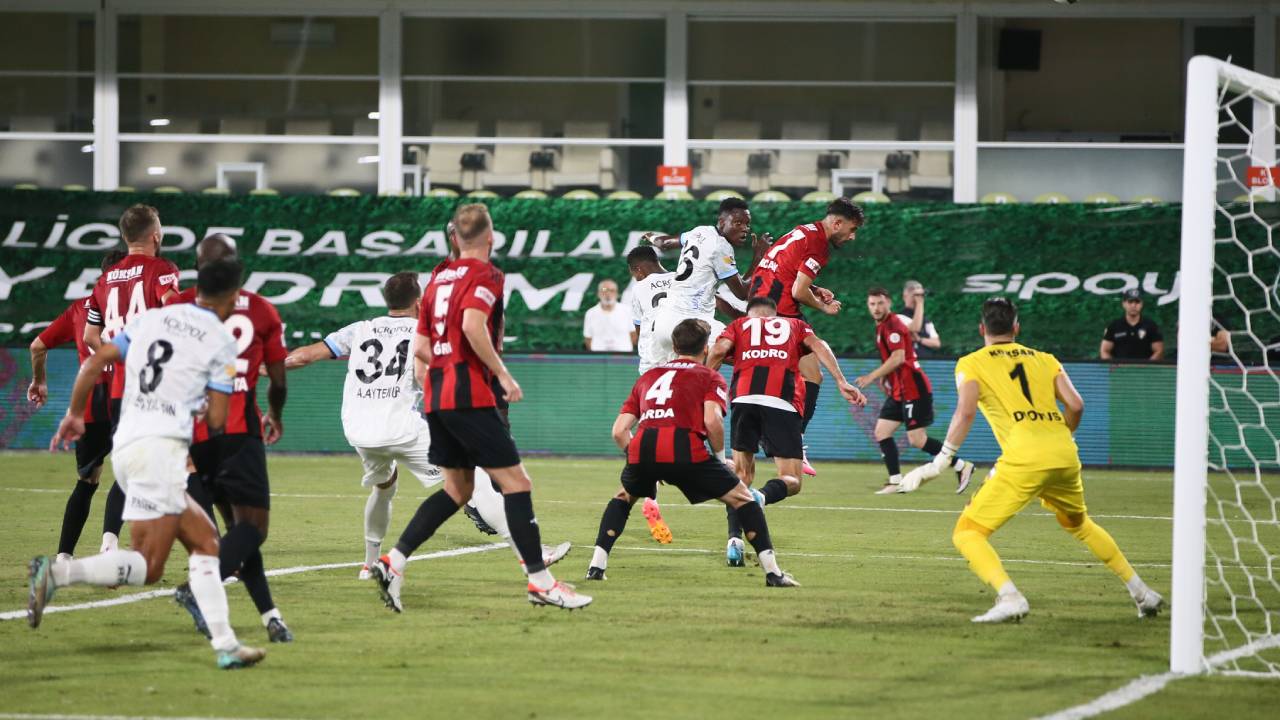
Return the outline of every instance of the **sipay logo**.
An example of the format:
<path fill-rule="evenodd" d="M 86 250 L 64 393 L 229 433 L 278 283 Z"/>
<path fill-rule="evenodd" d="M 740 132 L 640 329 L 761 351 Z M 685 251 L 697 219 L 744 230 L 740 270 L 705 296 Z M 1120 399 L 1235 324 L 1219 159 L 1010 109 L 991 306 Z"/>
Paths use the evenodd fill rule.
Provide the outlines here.
<path fill-rule="evenodd" d="M 1144 293 L 1159 297 L 1157 305 L 1164 305 L 1177 301 L 1180 296 L 1180 273 L 1174 273 L 1171 287 L 1166 290 L 1158 287 L 1160 272 L 1146 272 L 1140 281 L 1136 275 L 1120 272 L 1106 272 L 1097 274 L 1081 280 L 1077 275 L 1061 272 L 1049 272 L 1027 276 L 1023 274 L 979 274 L 967 276 L 963 293 L 993 293 L 1016 294 L 1019 299 L 1028 300 L 1038 294 L 1060 295 L 1082 290 L 1089 293 L 1102 296 L 1118 294 L 1130 289 L 1141 288 Z"/>

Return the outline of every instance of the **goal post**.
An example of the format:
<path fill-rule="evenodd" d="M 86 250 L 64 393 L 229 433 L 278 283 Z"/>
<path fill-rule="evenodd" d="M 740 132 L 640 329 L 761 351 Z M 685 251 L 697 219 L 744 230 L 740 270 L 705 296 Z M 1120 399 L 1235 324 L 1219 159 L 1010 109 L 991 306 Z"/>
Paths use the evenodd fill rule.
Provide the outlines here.
<path fill-rule="evenodd" d="M 1280 334 L 1280 264 L 1280 209 L 1275 202 L 1275 106 L 1280 103 L 1280 81 L 1207 57 L 1195 57 L 1188 63 L 1183 176 L 1176 399 L 1170 670 L 1179 674 L 1218 670 L 1280 677 L 1280 660 L 1272 649 L 1280 645 L 1280 419 L 1280 368 L 1272 352 Z M 1213 357 L 1208 340 L 1225 323 L 1232 339 L 1228 353 Z M 1214 316 L 1217 309 L 1231 316 L 1230 323 Z"/>

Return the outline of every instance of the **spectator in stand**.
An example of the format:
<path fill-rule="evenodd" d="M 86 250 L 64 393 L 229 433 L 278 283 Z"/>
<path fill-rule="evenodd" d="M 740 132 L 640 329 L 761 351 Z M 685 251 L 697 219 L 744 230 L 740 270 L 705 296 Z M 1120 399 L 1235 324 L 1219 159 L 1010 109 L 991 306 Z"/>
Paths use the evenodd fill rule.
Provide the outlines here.
<path fill-rule="evenodd" d="M 926 291 L 920 282 L 908 279 L 904 285 L 902 294 L 903 310 L 898 314 L 911 333 L 914 345 L 915 353 L 918 358 L 926 358 L 936 355 L 941 346 L 940 336 L 933 322 L 929 319 L 925 310 L 925 299 Z"/>
<path fill-rule="evenodd" d="M 1105 360 L 1116 359 L 1157 361 L 1162 359 L 1164 351 L 1163 337 L 1159 328 L 1152 320 L 1142 317 L 1143 301 L 1140 291 L 1135 288 L 1124 291 L 1121 297 L 1125 315 L 1114 321 L 1106 328 L 1100 347 L 1100 357 Z"/>
<path fill-rule="evenodd" d="M 634 352 L 634 341 L 633 334 L 636 328 L 629 308 L 618 303 L 619 290 L 617 283 L 609 278 L 599 282 L 597 293 L 600 302 L 588 310 L 584 318 L 583 334 L 585 347 L 592 352 Z"/>

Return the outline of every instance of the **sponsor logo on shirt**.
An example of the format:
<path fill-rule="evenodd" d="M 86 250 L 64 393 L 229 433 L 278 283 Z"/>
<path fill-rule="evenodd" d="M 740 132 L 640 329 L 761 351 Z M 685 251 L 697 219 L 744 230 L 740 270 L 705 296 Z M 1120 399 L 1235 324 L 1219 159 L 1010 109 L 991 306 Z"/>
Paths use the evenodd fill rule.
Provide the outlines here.
<path fill-rule="evenodd" d="M 207 333 L 206 329 L 189 323 L 173 316 L 167 316 L 163 321 L 166 328 L 171 332 L 178 335 L 186 336 L 199 341 L 203 341 Z"/>
<path fill-rule="evenodd" d="M 157 280 L 158 284 L 163 285 L 172 285 L 176 287 L 178 283 L 178 278 L 176 274 L 172 273 L 168 273 L 159 277 Z M 246 308 L 248 302 L 247 298 L 244 298 Z"/>
<path fill-rule="evenodd" d="M 475 297 L 479 299 L 491 307 L 496 301 L 496 295 L 490 290 L 483 286 L 477 286 L 474 293 Z"/>
<path fill-rule="evenodd" d="M 807 267 L 816 273 L 821 270 L 821 266 L 819 262 L 814 258 L 809 258 L 804 263 L 806 267 Z"/>

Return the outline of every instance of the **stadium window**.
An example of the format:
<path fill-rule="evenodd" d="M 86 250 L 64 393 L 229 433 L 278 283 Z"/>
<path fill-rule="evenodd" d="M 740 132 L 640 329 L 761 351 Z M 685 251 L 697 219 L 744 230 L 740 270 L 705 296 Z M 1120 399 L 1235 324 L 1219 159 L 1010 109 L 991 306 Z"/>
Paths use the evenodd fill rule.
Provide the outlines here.
<path fill-rule="evenodd" d="M 92 184 L 92 133 L 94 59 L 95 45 L 94 20 L 92 14 L 0 12 L 0 188 L 29 183 L 44 188 Z"/>
<path fill-rule="evenodd" d="M 665 31 L 662 19 L 405 17 L 403 28 L 402 83 L 406 163 L 422 168 L 432 186 L 506 191 L 527 188 L 556 192 L 580 188 L 604 191 L 623 189 L 653 190 L 655 168 L 661 161 Z M 527 143 L 501 138 L 539 138 Z"/>

